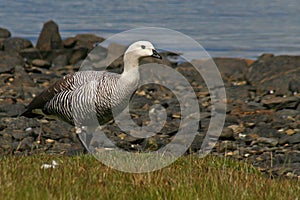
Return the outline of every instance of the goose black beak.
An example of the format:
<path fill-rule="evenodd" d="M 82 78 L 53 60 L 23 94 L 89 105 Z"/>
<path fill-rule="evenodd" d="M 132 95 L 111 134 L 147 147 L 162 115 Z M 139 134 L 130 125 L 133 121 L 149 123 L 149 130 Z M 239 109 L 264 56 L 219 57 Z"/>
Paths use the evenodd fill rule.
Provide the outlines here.
<path fill-rule="evenodd" d="M 150 56 L 152 57 L 160 59 L 162 59 L 161 55 L 159 55 L 157 51 L 154 49 L 152 50 L 153 54 Z"/>

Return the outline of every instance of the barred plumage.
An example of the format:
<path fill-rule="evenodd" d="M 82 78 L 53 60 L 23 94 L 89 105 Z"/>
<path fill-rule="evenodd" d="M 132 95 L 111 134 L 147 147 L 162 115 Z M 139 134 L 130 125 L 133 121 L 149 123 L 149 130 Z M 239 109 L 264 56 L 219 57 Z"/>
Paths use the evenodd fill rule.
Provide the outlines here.
<path fill-rule="evenodd" d="M 139 77 L 138 66 L 139 58 L 147 56 L 151 56 L 162 59 L 160 56 L 155 50 L 152 44 L 146 41 L 138 41 L 129 46 L 124 55 L 124 71 L 122 74 L 118 74 L 106 72 L 92 71 L 83 71 L 77 72 L 72 75 L 67 75 L 36 97 L 33 100 L 28 106 L 26 110 L 22 115 L 28 117 L 35 117 L 36 113 L 41 114 L 55 116 L 73 125 L 88 125 L 95 114 L 100 125 L 102 125 L 112 119 L 112 110 L 117 113 L 123 110 L 126 106 L 128 102 L 127 101 L 138 86 Z"/>

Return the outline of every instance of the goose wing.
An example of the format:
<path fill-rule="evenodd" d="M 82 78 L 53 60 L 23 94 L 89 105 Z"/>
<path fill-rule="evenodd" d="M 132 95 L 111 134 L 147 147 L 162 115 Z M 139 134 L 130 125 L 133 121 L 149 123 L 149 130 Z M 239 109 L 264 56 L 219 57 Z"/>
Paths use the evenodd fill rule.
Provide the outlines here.
<path fill-rule="evenodd" d="M 21 116 L 30 117 L 36 117 L 41 115 L 42 113 L 41 111 L 43 110 L 46 104 L 54 98 L 57 94 L 65 92 L 74 90 L 75 86 L 74 82 L 75 84 L 74 74 L 72 75 L 67 75 L 65 76 L 61 79 L 56 82 L 51 86 L 47 89 L 42 92 L 32 100 L 32 102 L 28 105 L 26 110 L 21 114 Z"/>

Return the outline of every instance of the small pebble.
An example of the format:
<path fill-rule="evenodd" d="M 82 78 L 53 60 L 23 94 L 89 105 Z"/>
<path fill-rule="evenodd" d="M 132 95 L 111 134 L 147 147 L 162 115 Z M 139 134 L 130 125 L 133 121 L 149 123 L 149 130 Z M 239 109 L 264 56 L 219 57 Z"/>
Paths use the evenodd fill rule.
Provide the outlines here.
<path fill-rule="evenodd" d="M 29 127 L 24 130 L 27 132 L 28 132 L 32 131 L 32 127 Z"/>
<path fill-rule="evenodd" d="M 292 135 L 295 134 L 295 130 L 291 129 L 289 129 L 284 132 L 288 135 Z"/>
<path fill-rule="evenodd" d="M 46 139 L 46 143 L 52 143 L 56 141 L 52 139 Z"/>

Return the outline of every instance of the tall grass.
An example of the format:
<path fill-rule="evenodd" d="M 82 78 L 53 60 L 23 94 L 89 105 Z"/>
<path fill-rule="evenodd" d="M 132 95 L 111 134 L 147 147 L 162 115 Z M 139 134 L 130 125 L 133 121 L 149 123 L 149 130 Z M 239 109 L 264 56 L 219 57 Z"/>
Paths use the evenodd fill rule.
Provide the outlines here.
<path fill-rule="evenodd" d="M 182 157 L 170 166 L 154 172 L 139 174 L 124 173 L 110 168 L 103 165 L 90 155 L 86 155 L 70 157 L 64 156 L 37 155 L 33 156 L 23 157 L 9 156 L 0 158 L 0 199 L 106 199 L 219 199 L 285 199 L 300 199 L 300 180 L 283 180 L 267 178 L 259 173 L 256 169 L 245 163 L 241 163 L 227 159 L 223 159 L 210 156 L 201 159 L 196 156 L 192 156 Z M 55 159 L 59 164 L 55 169 L 41 169 L 41 165 L 45 163 L 50 163 Z"/>

